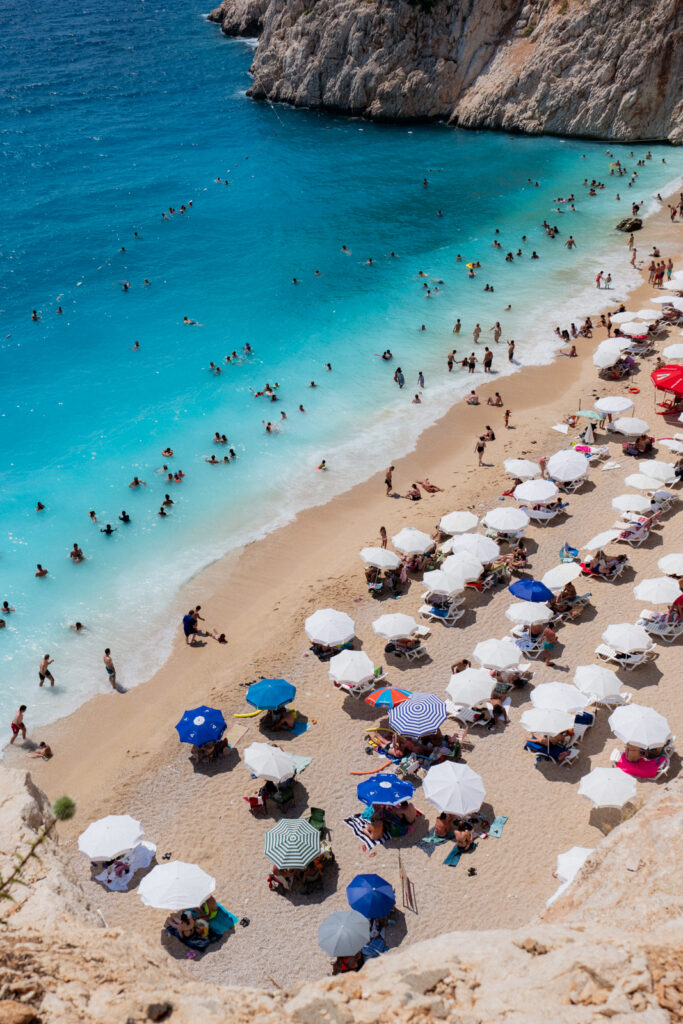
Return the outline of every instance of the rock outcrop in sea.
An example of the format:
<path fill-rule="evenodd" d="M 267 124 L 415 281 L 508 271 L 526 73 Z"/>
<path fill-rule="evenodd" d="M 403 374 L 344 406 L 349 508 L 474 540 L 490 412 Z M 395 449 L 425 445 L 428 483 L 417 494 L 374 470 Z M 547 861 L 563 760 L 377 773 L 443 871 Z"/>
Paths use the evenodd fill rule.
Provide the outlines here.
<path fill-rule="evenodd" d="M 392 952 L 366 964 L 360 974 L 326 978 L 288 990 L 264 991 L 197 983 L 183 964 L 170 958 L 161 945 L 149 949 L 134 935 L 107 926 L 86 899 L 51 831 L 22 871 L 22 881 L 0 905 L 0 1023 L 9 1024 L 108 1024 L 162 1019 L 175 1024 L 319 1024 L 325 1022 L 348 1024 L 457 1022 L 461 1024 L 666 1024 L 683 1019 L 683 779 L 664 784 L 650 802 L 606 837 L 584 865 L 575 881 L 540 918 L 514 931 L 495 930 L 495 900 L 485 905 L 461 904 L 464 922 L 474 916 L 491 930 L 454 932 Z M 51 820 L 48 801 L 24 771 L 0 769 L 0 879 L 6 879 L 16 867 L 15 851 L 24 855 Z"/>
<path fill-rule="evenodd" d="M 250 95 L 307 107 L 324 108 L 380 120 L 440 119 L 457 126 L 631 141 L 660 140 L 683 143 L 683 4 L 675 0 L 492 0 L 225 0 L 209 15 L 229 35 L 260 35 L 252 67 L 253 79 Z"/>

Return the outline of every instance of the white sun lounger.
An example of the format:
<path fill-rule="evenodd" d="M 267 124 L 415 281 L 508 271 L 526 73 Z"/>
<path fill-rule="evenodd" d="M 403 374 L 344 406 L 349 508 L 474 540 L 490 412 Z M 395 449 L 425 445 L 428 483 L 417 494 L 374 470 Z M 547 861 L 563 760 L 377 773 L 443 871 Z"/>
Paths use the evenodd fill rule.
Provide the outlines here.
<path fill-rule="evenodd" d="M 640 618 L 637 624 L 641 626 L 653 637 L 665 643 L 670 643 L 676 640 L 678 637 L 683 636 L 683 620 L 676 621 L 658 620 L 648 617 L 647 610 L 642 613 Z M 651 615 L 656 614 L 652 612 Z"/>
<path fill-rule="evenodd" d="M 656 655 L 654 651 L 641 652 L 637 652 L 630 654 L 622 654 L 618 652 L 613 648 L 605 644 L 601 644 L 596 648 L 595 653 L 598 658 L 605 662 L 610 662 L 628 671 L 630 671 L 654 659 Z"/>
<path fill-rule="evenodd" d="M 465 613 L 465 609 L 452 605 L 448 608 L 446 615 L 441 615 L 434 612 L 431 606 L 427 604 L 423 604 L 419 609 L 419 613 L 422 617 L 434 622 L 438 621 L 447 626 L 453 626 Z"/>

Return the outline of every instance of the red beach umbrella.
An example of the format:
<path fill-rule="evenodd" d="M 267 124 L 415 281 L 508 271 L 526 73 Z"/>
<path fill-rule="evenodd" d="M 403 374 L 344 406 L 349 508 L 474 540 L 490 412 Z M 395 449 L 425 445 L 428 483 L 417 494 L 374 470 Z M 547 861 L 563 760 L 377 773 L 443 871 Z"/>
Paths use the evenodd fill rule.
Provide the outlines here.
<path fill-rule="evenodd" d="M 390 687 L 386 687 L 374 692 L 365 698 L 365 702 L 371 706 L 376 707 L 394 708 L 408 699 L 411 695 L 410 691 L 398 689 Z"/>
<path fill-rule="evenodd" d="M 677 395 L 683 395 L 683 366 L 677 365 L 667 365 L 654 370 L 651 374 L 651 378 L 654 384 L 657 389 L 667 391 Z"/>

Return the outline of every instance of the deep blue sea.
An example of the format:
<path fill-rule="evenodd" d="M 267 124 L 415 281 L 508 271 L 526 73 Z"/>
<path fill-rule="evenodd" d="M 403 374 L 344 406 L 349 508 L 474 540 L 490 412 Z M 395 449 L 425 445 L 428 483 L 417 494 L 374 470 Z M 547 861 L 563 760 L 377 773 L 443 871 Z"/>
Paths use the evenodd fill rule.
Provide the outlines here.
<path fill-rule="evenodd" d="M 16 608 L 0 635 L 0 721 L 22 701 L 29 705 L 28 725 L 52 720 L 108 686 L 101 661 L 103 646 L 111 646 L 123 685 L 134 685 L 161 663 L 176 623 L 168 614 L 179 586 L 216 557 L 375 471 L 414 444 L 417 435 L 470 386 L 462 371 L 446 374 L 446 355 L 454 344 L 462 356 L 471 350 L 472 327 L 502 321 L 504 338 L 515 337 L 520 364 L 550 360 L 555 344 L 552 328 L 595 308 L 592 279 L 598 269 L 611 270 L 619 296 L 634 283 L 623 240 L 611 229 L 634 199 L 646 204 L 683 170 L 683 153 L 655 146 L 635 185 L 609 175 L 609 163 L 618 158 L 631 170 L 647 150 L 576 141 L 451 130 L 443 126 L 390 126 L 253 102 L 246 97 L 253 44 L 225 39 L 197 0 L 19 5 L 0 0 L 0 186 L 2 198 L 0 308 L 0 596 Z M 227 466 L 206 466 L 215 432 L 226 433 L 239 458 Z M 38 690 L 37 663 L 45 651 L 54 657 L 55 690 Z M 186 473 L 183 483 L 166 485 L 158 470 L 164 462 Z M 279 383 L 278 402 L 252 397 L 266 382 Z M 576 212 L 556 212 L 555 197 L 576 193 Z M 249 342 L 254 355 L 226 365 L 225 356 Z M 419 370 L 427 377 L 421 406 L 411 404 Z M 596 177 L 608 187 L 590 199 L 582 179 Z M 74 566 L 67 555 L 77 541 L 88 561 Z M 157 514 L 165 492 L 176 502 L 165 520 Z M 408 384 L 401 393 L 391 379 L 398 364 Z M 562 233 L 551 241 L 540 227 L 546 218 Z M 476 259 L 483 267 L 470 279 L 465 264 Z M 261 421 L 278 421 L 279 432 L 267 435 Z M 88 632 L 77 636 L 67 627 L 80 619 Z M 119 527 L 111 538 L 99 533 L 107 521 Z M 376 356 L 388 347 L 396 357 L 389 365 Z M 33 577 L 38 561 L 50 571 L 44 580 Z M 525 255 L 507 263 L 503 255 L 520 247 Z M 571 232 L 579 245 L 571 252 L 562 244 Z M 116 518 L 124 508 L 133 520 L 125 528 Z M 464 326 L 460 339 L 450 331 L 457 316 Z M 128 489 L 135 473 L 147 486 Z M 324 456 L 331 472 L 315 472 Z M 502 349 L 496 364 L 509 371 Z"/>

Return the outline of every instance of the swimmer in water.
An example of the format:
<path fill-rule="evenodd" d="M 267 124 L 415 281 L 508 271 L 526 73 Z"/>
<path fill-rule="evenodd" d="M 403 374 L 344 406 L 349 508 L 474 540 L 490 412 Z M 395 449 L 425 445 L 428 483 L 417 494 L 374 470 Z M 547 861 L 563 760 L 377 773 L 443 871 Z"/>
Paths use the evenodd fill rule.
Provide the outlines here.
<path fill-rule="evenodd" d="M 42 566 L 39 562 L 36 568 L 35 577 L 42 578 L 48 575 L 48 570 L 42 567 Z"/>
<path fill-rule="evenodd" d="M 71 624 L 69 628 L 78 633 L 85 630 L 87 628 L 79 621 Z"/>
<path fill-rule="evenodd" d="M 301 403 L 298 408 L 298 411 L 305 413 L 306 410 L 305 409 Z"/>
<path fill-rule="evenodd" d="M 138 476 L 134 476 L 133 480 L 129 483 L 128 487 L 133 489 L 137 488 L 142 485 L 142 486 L 146 486 L 146 482 L 139 479 Z"/>
<path fill-rule="evenodd" d="M 130 523 L 131 521 L 129 514 L 124 510 L 122 510 L 118 517 L 119 520 L 124 523 Z"/>
<path fill-rule="evenodd" d="M 323 459 L 319 465 L 317 467 L 318 470 L 326 471 L 328 467 L 327 467 L 325 458 Z"/>
<path fill-rule="evenodd" d="M 38 501 L 36 506 L 36 510 L 34 511 L 38 512 L 42 511 L 45 509 L 45 505 L 40 501 Z"/>
<path fill-rule="evenodd" d="M 139 351 L 140 349 L 140 345 L 139 341 L 136 340 L 131 348 L 132 351 Z"/>
<path fill-rule="evenodd" d="M 164 496 L 164 500 L 161 504 L 165 507 L 168 507 L 176 503 L 171 499 L 169 494 L 165 494 Z"/>
<path fill-rule="evenodd" d="M 161 506 L 157 514 L 161 517 L 167 517 L 167 513 L 164 507 L 162 506 Z"/>
<path fill-rule="evenodd" d="M 37 321 L 41 319 L 41 317 L 37 312 L 35 309 L 32 312 L 31 318 L 33 321 Z"/>
<path fill-rule="evenodd" d="M 73 547 L 69 554 L 70 559 L 75 563 L 79 563 L 83 561 L 85 557 L 83 551 L 75 541 Z"/>
<path fill-rule="evenodd" d="M 113 527 L 108 523 L 107 523 L 105 528 L 101 528 L 100 531 L 101 532 L 110 537 L 118 528 Z"/>
<path fill-rule="evenodd" d="M 312 380 L 309 385 L 310 388 L 314 388 L 317 387 L 316 382 Z"/>

